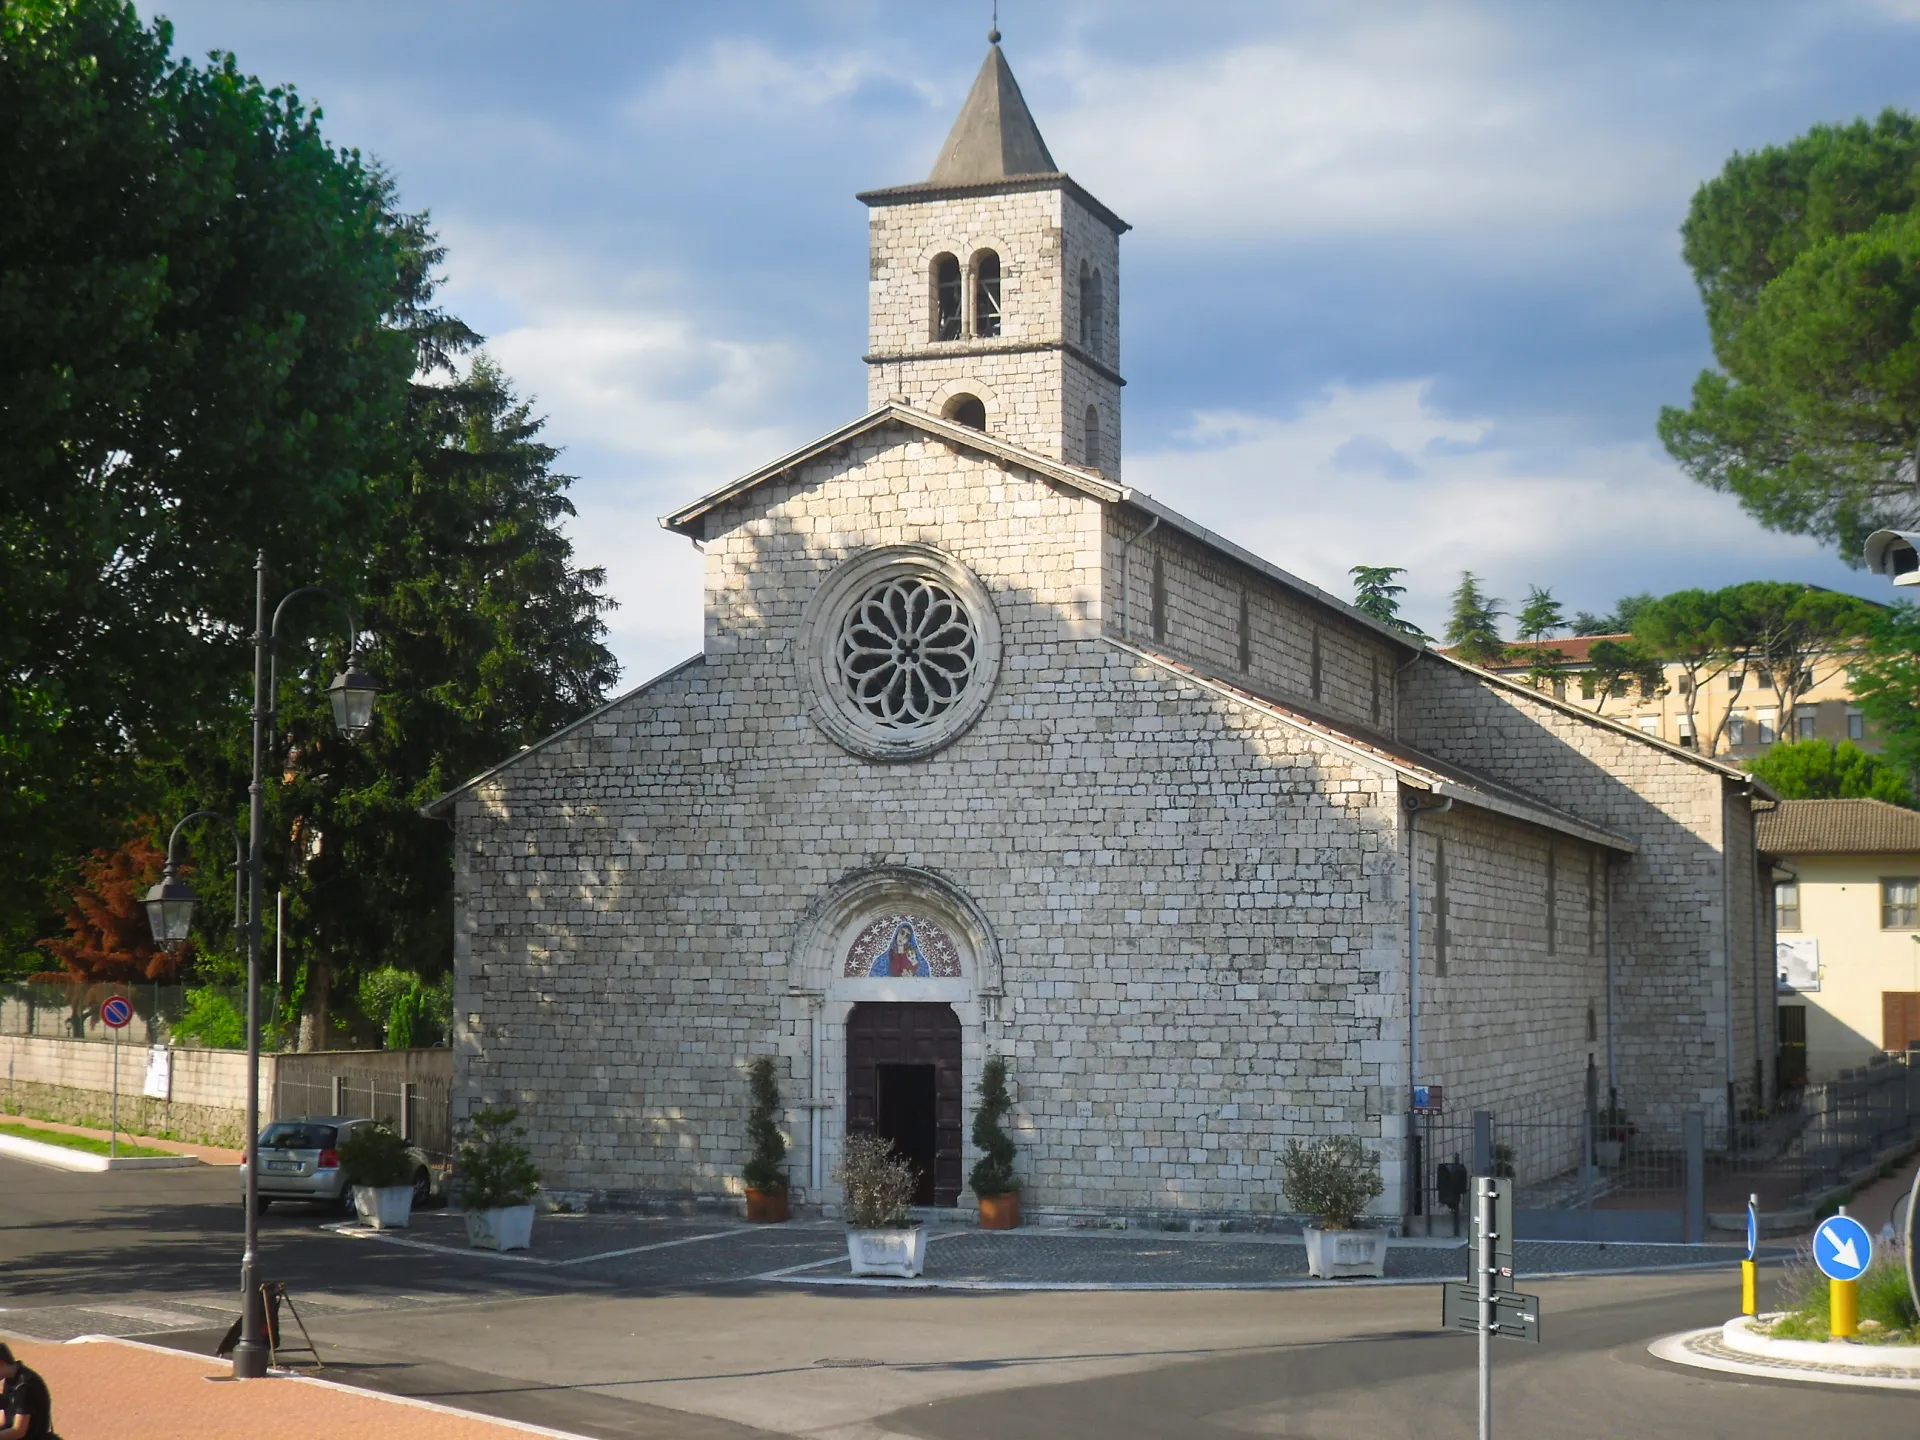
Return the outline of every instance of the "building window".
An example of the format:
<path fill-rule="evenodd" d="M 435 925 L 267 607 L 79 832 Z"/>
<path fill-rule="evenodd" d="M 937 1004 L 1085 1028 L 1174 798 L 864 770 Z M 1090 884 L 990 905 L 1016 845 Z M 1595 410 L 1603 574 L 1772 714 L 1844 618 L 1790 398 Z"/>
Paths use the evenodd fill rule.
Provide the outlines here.
<path fill-rule="evenodd" d="M 1795 717 L 1798 739 L 1809 740 L 1816 738 L 1817 726 L 1817 711 L 1809 706 L 1796 709 Z"/>
<path fill-rule="evenodd" d="M 1556 675 L 1552 677 L 1551 686 L 1553 697 L 1557 700 L 1565 701 L 1567 692 L 1566 680 L 1564 676 Z"/>
<path fill-rule="evenodd" d="M 1317 701 L 1322 698 L 1323 683 L 1322 670 L 1322 644 L 1321 633 L 1316 627 L 1312 634 L 1310 656 L 1310 685 L 1312 698 Z"/>
<path fill-rule="evenodd" d="M 1586 1039 L 1590 1044 L 1598 1041 L 1597 1009 L 1593 1002 L 1589 1001 L 1586 1010 Z"/>
<path fill-rule="evenodd" d="M 1101 358 L 1104 338 L 1104 305 L 1101 272 L 1083 262 L 1080 271 L 1080 343 L 1083 350 L 1095 359 Z"/>
<path fill-rule="evenodd" d="M 1693 682 L 1691 677 L 1684 674 L 1678 677 L 1676 686 L 1678 694 L 1684 697 L 1693 693 Z"/>
<path fill-rule="evenodd" d="M 935 259 L 933 269 L 935 308 L 935 339 L 943 341 L 961 338 L 963 326 L 963 291 L 961 269 L 957 258 L 950 254 L 942 254 Z"/>
<path fill-rule="evenodd" d="M 1774 743 L 1777 737 L 1776 731 L 1777 715 L 1774 710 L 1762 710 L 1757 712 L 1758 744 L 1765 745 Z"/>
<path fill-rule="evenodd" d="M 1097 408 L 1090 404 L 1086 409 L 1084 417 L 1084 462 L 1087 468 L 1098 471 L 1101 467 L 1100 424 Z"/>
<path fill-rule="evenodd" d="M 1237 662 L 1239 670 L 1243 673 L 1250 671 L 1251 653 L 1250 599 L 1247 590 L 1243 587 L 1239 592 L 1237 630 Z"/>
<path fill-rule="evenodd" d="M 1744 670 L 1728 670 L 1726 678 L 1727 688 L 1730 693 L 1739 693 L 1743 689 L 1745 674 Z"/>
<path fill-rule="evenodd" d="M 1450 938 L 1449 917 L 1448 870 L 1444 839 L 1436 836 L 1435 847 L 1434 893 L 1434 962 L 1436 975 L 1445 976 L 1448 970 Z"/>
<path fill-rule="evenodd" d="M 1797 932 L 1801 929 L 1800 912 L 1800 900 L 1797 882 L 1784 882 L 1775 886 L 1775 923 L 1777 931 Z"/>
<path fill-rule="evenodd" d="M 1889 1051 L 1898 1052 L 1920 1049 L 1920 992 L 1883 992 L 1883 1048 Z"/>
<path fill-rule="evenodd" d="M 974 257 L 974 336 L 984 338 L 998 337 L 1002 332 L 1002 301 L 1001 262 L 996 252 L 984 249 Z"/>
<path fill-rule="evenodd" d="M 1697 748 L 1697 733 L 1694 719 L 1691 715 L 1683 714 L 1676 719 L 1677 732 L 1680 744 L 1687 748 Z"/>
<path fill-rule="evenodd" d="M 1167 625 L 1167 591 L 1163 556 L 1156 551 L 1153 558 L 1151 573 L 1150 615 L 1153 634 L 1156 641 L 1165 641 Z"/>
<path fill-rule="evenodd" d="M 945 403 L 942 410 L 943 417 L 974 429 L 985 431 L 987 418 L 984 403 L 976 396 L 966 393 L 951 396 Z"/>
<path fill-rule="evenodd" d="M 1557 954 L 1557 855 L 1551 844 L 1547 850 L 1545 882 L 1545 910 L 1546 950 L 1549 955 Z"/>
<path fill-rule="evenodd" d="M 1583 673 L 1580 677 L 1580 686 L 1582 698 L 1588 700 L 1596 699 L 1597 689 L 1596 677 L 1590 673 Z"/>
<path fill-rule="evenodd" d="M 1637 723 L 1642 732 L 1651 736 L 1658 737 L 1660 728 L 1660 717 L 1656 715 L 1638 717 Z"/>
<path fill-rule="evenodd" d="M 1857 711 L 1849 711 L 1846 716 L 1847 734 L 1850 740 L 1861 740 L 1865 738 L 1864 715 Z"/>
<path fill-rule="evenodd" d="M 1881 925 L 1883 929 L 1920 929 L 1920 878 L 1908 877 L 1890 877 L 1881 879 Z"/>
<path fill-rule="evenodd" d="M 1656 699 L 1663 685 L 1662 677 L 1655 673 L 1642 674 L 1639 679 L 1639 689 L 1642 699 Z"/>
<path fill-rule="evenodd" d="M 1744 712 L 1733 712 L 1727 717 L 1726 728 L 1728 743 L 1735 746 L 1746 744 L 1745 736 L 1746 724 Z"/>

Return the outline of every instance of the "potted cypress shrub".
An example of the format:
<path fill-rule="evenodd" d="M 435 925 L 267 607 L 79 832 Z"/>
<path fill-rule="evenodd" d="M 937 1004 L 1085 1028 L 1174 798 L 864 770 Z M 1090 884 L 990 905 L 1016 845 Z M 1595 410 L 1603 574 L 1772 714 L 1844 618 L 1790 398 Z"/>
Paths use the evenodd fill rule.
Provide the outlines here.
<path fill-rule="evenodd" d="M 339 1145 L 339 1159 L 350 1184 L 354 1209 L 361 1222 L 373 1229 L 408 1228 L 414 1191 L 415 1161 L 410 1144 L 381 1123 L 356 1125 Z"/>
<path fill-rule="evenodd" d="M 979 1200 L 979 1224 L 982 1229 L 1011 1229 L 1019 1226 L 1021 1215 L 1021 1181 L 1014 1173 L 1016 1146 L 1001 1123 L 1013 1105 L 1007 1086 L 1007 1064 L 1002 1057 L 992 1056 L 984 1064 L 979 1087 L 980 1102 L 971 1129 L 972 1144 L 984 1154 L 970 1172 L 969 1185 Z"/>
<path fill-rule="evenodd" d="M 751 1105 L 747 1128 L 752 1154 L 743 1170 L 746 1195 L 746 1217 L 750 1222 L 779 1223 L 789 1219 L 789 1178 L 780 1166 L 786 1155 L 787 1146 L 776 1122 L 781 1098 L 776 1082 L 774 1057 L 765 1056 L 755 1059 L 750 1066 Z"/>
<path fill-rule="evenodd" d="M 1358 1229 L 1358 1220 L 1369 1201 L 1383 1193 L 1378 1157 L 1353 1136 L 1342 1134 L 1304 1145 L 1291 1139 L 1282 1157 L 1282 1191 L 1292 1208 L 1320 1222 L 1303 1229 L 1310 1275 L 1323 1278 L 1384 1277 L 1388 1235 L 1384 1229 Z"/>
<path fill-rule="evenodd" d="M 470 1246 L 502 1251 L 529 1248 L 533 1215 L 532 1197 L 538 1188 L 539 1172 L 523 1143 L 525 1128 L 519 1124 L 516 1106 L 484 1106 L 472 1116 L 458 1152 L 457 1163 Z"/>
<path fill-rule="evenodd" d="M 834 1170 L 834 1178 L 842 1187 L 849 1256 L 852 1274 L 912 1278 L 923 1272 L 926 1246 L 925 1227 L 909 1222 L 909 1212 L 917 1177 L 911 1164 L 894 1153 L 892 1141 L 870 1134 L 850 1134 L 844 1138 L 841 1157 Z"/>

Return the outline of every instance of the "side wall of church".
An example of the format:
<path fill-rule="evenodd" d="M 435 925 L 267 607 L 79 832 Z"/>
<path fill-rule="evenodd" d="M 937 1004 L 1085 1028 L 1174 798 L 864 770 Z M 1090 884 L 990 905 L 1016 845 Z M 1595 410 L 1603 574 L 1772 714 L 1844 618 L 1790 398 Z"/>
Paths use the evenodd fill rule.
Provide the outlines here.
<path fill-rule="evenodd" d="M 1725 1112 L 1728 910 L 1743 908 L 1724 868 L 1723 833 L 1751 832 L 1751 823 L 1723 777 L 1620 730 L 1596 723 L 1523 690 L 1489 684 L 1438 658 L 1423 658 L 1402 676 L 1399 732 L 1408 743 L 1536 795 L 1585 820 L 1636 839 L 1638 854 L 1612 862 L 1613 1028 L 1615 1062 L 1621 1099 L 1634 1119 L 1676 1124 L 1681 1111 L 1700 1107 L 1715 1121 Z M 1770 972 L 1771 958 L 1757 955 L 1752 928 L 1737 926 L 1731 963 L 1737 973 Z M 1735 1051 L 1735 1071 L 1751 1068 L 1752 1056 Z"/>
<path fill-rule="evenodd" d="M 1113 510 L 1107 519 L 1106 633 L 1196 664 L 1224 678 L 1238 678 L 1255 692 L 1293 701 L 1309 711 L 1385 735 L 1393 730 L 1395 673 L 1404 653 L 1364 628 L 1301 597 L 1164 525 L 1147 534 L 1147 523 Z M 1166 593 L 1163 625 L 1154 627 L 1153 569 L 1158 557 Z M 1247 616 L 1247 665 L 1241 666 L 1241 605 L 1244 596 Z M 1317 647 L 1319 683 L 1314 685 Z"/>
<path fill-rule="evenodd" d="M 891 430 L 756 492 L 754 510 L 716 516 L 707 533 L 709 631 L 706 659 L 518 762 L 459 802 L 457 1009 L 461 1107 L 492 1097 L 521 1103 L 552 1188 L 716 1196 L 736 1193 L 744 1152 L 745 1064 L 758 1053 L 781 1055 L 796 1184 L 812 1171 L 806 1119 L 818 998 L 795 988 L 795 941 L 812 909 L 848 874 L 884 864 L 933 871 L 975 902 L 998 938 L 1002 982 L 967 1041 L 969 1086 L 985 1053 L 1010 1057 L 1029 1203 L 1040 1207 L 1266 1212 L 1279 1208 L 1276 1160 L 1287 1139 L 1344 1132 L 1390 1137 L 1404 1070 L 1404 889 L 1392 772 L 1220 691 L 1116 648 L 1096 633 L 1101 507 L 968 454 Z M 970 731 L 928 759 L 888 764 L 857 759 L 826 740 L 806 712 L 794 654 L 804 605 L 836 565 L 872 545 L 933 542 L 971 567 L 992 595 L 1006 646 L 995 694 Z M 823 1089 L 822 1174 L 839 1148 L 843 1097 Z M 1392 1140 L 1384 1211 L 1399 1209 Z"/>

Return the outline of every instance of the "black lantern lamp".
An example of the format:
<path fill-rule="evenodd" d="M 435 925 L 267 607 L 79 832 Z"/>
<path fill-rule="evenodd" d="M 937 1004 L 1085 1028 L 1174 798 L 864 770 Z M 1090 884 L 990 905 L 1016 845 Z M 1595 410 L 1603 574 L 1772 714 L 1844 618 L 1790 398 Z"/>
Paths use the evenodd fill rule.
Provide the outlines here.
<path fill-rule="evenodd" d="M 176 876 L 173 863 L 169 860 L 162 877 L 146 894 L 144 905 L 155 945 L 168 953 L 177 950 L 190 936 L 194 910 L 198 900 L 197 894 L 189 884 Z"/>
<path fill-rule="evenodd" d="M 361 736 L 371 725 L 375 699 L 379 692 L 379 687 L 372 677 L 354 668 L 350 659 L 347 669 L 335 677 L 328 691 L 336 727 L 342 736 L 351 739 Z"/>

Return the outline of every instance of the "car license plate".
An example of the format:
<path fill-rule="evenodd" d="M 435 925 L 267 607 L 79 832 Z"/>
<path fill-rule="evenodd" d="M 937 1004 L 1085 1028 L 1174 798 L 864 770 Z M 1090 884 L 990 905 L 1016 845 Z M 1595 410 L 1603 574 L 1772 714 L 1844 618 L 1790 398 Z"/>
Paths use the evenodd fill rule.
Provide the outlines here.
<path fill-rule="evenodd" d="M 296 1172 L 299 1168 L 298 1162 L 282 1161 L 268 1161 L 263 1164 L 265 1169 L 277 1172 Z"/>

